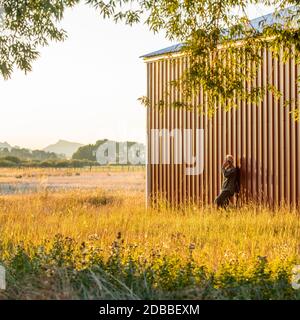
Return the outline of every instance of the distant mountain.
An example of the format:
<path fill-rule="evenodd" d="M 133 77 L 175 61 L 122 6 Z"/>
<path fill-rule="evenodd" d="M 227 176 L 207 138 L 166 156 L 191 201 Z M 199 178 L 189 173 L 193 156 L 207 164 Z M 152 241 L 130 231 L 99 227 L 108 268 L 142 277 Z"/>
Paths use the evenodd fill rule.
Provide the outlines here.
<path fill-rule="evenodd" d="M 59 140 L 57 143 L 50 145 L 43 149 L 44 151 L 49 152 L 53 152 L 57 154 L 62 154 L 66 156 L 67 158 L 71 158 L 74 153 L 81 147 L 84 145 L 76 142 L 72 142 L 64 140 Z"/>
<path fill-rule="evenodd" d="M 7 148 L 9 150 L 13 149 L 12 148 L 12 146 L 6 142 L 2 142 L 4 143 L 0 142 L 0 149 L 4 149 Z"/>

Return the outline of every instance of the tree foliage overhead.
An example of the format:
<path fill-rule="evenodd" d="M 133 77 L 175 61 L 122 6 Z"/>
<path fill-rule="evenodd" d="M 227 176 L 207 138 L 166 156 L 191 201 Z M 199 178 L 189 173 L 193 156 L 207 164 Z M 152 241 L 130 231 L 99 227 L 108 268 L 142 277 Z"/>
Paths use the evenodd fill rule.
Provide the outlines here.
<path fill-rule="evenodd" d="M 50 41 L 63 41 L 66 37 L 66 32 L 59 27 L 59 21 L 63 18 L 63 14 L 66 7 L 72 6 L 79 1 L 73 0 L 0 0 L 0 74 L 6 79 L 10 77 L 15 66 L 26 72 L 31 71 L 32 63 L 39 55 L 39 51 L 40 47 L 48 45 Z"/>
<path fill-rule="evenodd" d="M 286 59 L 292 55 L 299 64 L 300 40 L 300 0 L 294 0 L 84 0 L 0 0 L 1 7 L 0 12 L 0 74 L 6 79 L 10 77 L 15 67 L 27 72 L 31 70 L 32 62 L 38 57 L 40 47 L 48 45 L 50 41 L 64 41 L 68 33 L 59 26 L 66 9 L 72 7 L 81 2 L 93 7 L 104 18 L 109 18 L 117 22 L 121 21 L 130 25 L 137 23 L 146 23 L 151 31 L 155 32 L 164 31 L 169 40 L 185 43 L 183 50 L 185 50 L 190 62 L 190 66 L 181 79 L 174 84 L 181 90 L 186 102 L 178 101 L 177 106 L 188 105 L 194 95 L 198 93 L 199 88 L 203 87 L 208 94 L 206 103 L 213 112 L 217 104 L 222 107 L 233 107 L 236 98 L 257 102 L 266 90 L 272 90 L 275 95 L 280 95 L 269 83 L 263 87 L 255 87 L 250 90 L 246 89 L 245 82 L 252 80 L 261 61 L 260 49 L 269 46 L 280 59 Z M 253 28 L 247 14 L 248 5 L 266 5 L 274 8 L 277 19 L 272 25 L 263 22 L 258 28 Z M 236 46 L 236 42 L 243 38 L 243 47 Z M 219 50 L 220 46 L 226 47 L 226 50 Z"/>

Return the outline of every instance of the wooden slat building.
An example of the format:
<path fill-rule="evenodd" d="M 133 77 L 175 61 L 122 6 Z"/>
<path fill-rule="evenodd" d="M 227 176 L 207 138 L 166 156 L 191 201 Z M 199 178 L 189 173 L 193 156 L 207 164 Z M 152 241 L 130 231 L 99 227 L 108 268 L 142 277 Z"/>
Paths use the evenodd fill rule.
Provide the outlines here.
<path fill-rule="evenodd" d="M 226 154 L 233 154 L 236 163 L 241 169 L 242 200 L 272 205 L 288 204 L 293 205 L 300 205 L 300 122 L 295 122 L 290 113 L 292 106 L 283 106 L 286 100 L 300 100 L 298 78 L 300 74 L 300 66 L 296 64 L 294 58 L 284 62 L 274 56 L 270 50 L 262 49 L 263 61 L 258 72 L 255 85 L 260 86 L 269 81 L 284 94 L 280 99 L 276 99 L 271 92 L 267 92 L 264 96 L 261 103 L 257 105 L 243 101 L 238 102 L 238 108 L 227 111 L 218 109 L 212 118 L 196 111 L 196 105 L 201 103 L 205 104 L 205 92 L 201 91 L 200 95 L 196 97 L 193 110 L 176 109 L 172 107 L 167 107 L 160 111 L 157 105 L 159 101 L 165 97 L 164 93 L 168 88 L 170 81 L 178 79 L 188 64 L 188 58 L 180 53 L 181 46 L 177 45 L 143 56 L 147 66 L 147 93 L 150 103 L 147 113 L 148 151 L 147 178 L 147 189 L 148 199 L 153 200 L 159 197 L 165 198 L 173 204 L 178 204 L 190 201 L 199 204 L 211 204 L 220 191 L 222 182 L 221 165 Z M 191 128 L 195 133 L 197 129 L 204 129 L 204 171 L 197 175 L 185 175 L 186 164 L 176 164 L 174 158 L 174 151 L 179 140 L 172 139 L 169 145 L 164 144 L 163 139 L 155 140 L 151 132 L 155 129 L 166 129 L 170 132 L 178 128 L 182 130 Z M 169 165 L 163 162 L 153 163 L 153 154 L 158 153 L 159 159 L 167 146 L 171 154 Z M 169 92 L 167 105 L 181 98 L 175 89 Z M 183 157 L 187 147 L 181 138 L 182 145 L 179 149 Z M 192 148 L 195 152 L 195 141 Z"/>

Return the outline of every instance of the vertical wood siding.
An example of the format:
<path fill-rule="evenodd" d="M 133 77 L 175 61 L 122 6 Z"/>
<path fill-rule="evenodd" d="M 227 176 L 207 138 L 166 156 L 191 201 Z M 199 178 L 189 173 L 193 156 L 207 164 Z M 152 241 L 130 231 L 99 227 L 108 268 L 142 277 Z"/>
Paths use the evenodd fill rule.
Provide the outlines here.
<path fill-rule="evenodd" d="M 250 102 L 236 100 L 238 107 L 227 112 L 218 108 L 212 118 L 197 112 L 196 107 L 199 103 L 203 104 L 206 111 L 205 101 L 206 93 L 201 91 L 199 96 L 194 98 L 194 110 L 174 109 L 170 104 L 181 99 L 181 94 L 170 85 L 170 81 L 178 79 L 187 65 L 187 58 L 183 56 L 175 57 L 163 57 L 159 59 L 146 61 L 148 78 L 147 85 L 148 97 L 151 105 L 148 109 L 147 116 L 148 145 L 147 188 L 148 199 L 152 201 L 159 199 L 166 199 L 173 204 L 178 204 L 190 201 L 200 204 L 212 203 L 220 190 L 222 181 L 221 176 L 221 165 L 226 154 L 233 154 L 237 166 L 241 167 L 242 201 L 252 201 L 273 206 L 283 204 L 300 205 L 300 123 L 294 121 L 290 114 L 291 108 L 299 108 L 299 104 L 284 105 L 284 101 L 290 99 L 300 99 L 297 79 L 300 74 L 300 68 L 292 58 L 285 63 L 279 58 L 274 57 L 271 52 L 266 49 L 262 49 L 263 62 L 253 83 L 247 83 L 248 88 L 253 85 L 258 86 L 265 84 L 269 81 L 284 94 L 280 99 L 275 98 L 271 92 L 267 92 L 260 103 L 256 105 Z M 175 144 L 182 141 L 183 145 L 180 151 L 184 160 L 188 148 L 184 140 L 183 129 L 204 129 L 204 173 L 196 176 L 185 176 L 185 164 L 175 164 Z M 161 137 L 158 147 L 151 134 L 151 129 L 166 129 L 170 132 L 174 129 L 181 129 L 181 139 L 176 142 L 173 136 L 168 143 Z M 170 152 L 170 164 L 162 164 L 163 150 L 167 147 Z M 160 164 L 153 164 L 150 157 L 159 149 Z M 160 100 L 164 100 L 168 106 L 161 109 L 157 105 Z M 195 139 L 192 147 L 194 154 L 196 149 Z"/>

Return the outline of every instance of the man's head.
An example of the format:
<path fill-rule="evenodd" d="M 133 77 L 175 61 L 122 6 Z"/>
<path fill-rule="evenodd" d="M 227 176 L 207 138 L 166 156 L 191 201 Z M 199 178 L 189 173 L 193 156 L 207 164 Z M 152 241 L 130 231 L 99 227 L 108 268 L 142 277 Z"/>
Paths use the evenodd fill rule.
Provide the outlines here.
<path fill-rule="evenodd" d="M 227 155 L 226 157 L 226 161 L 231 167 L 233 165 L 234 161 L 234 159 L 232 155 Z"/>

